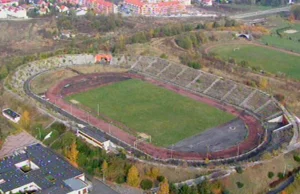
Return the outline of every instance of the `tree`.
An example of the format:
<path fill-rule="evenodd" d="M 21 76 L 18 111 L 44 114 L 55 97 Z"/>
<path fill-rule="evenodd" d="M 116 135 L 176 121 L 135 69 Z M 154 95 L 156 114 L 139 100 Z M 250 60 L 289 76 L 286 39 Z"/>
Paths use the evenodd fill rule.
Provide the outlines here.
<path fill-rule="evenodd" d="M 79 151 L 77 149 L 77 145 L 75 140 L 74 139 L 70 147 L 70 148 L 67 152 L 67 159 L 68 157 L 72 165 L 75 165 L 73 166 L 78 167 L 78 164 L 77 163 Z"/>
<path fill-rule="evenodd" d="M 140 183 L 139 176 L 139 172 L 137 168 L 133 165 L 131 165 L 133 166 L 129 169 L 127 177 L 127 182 L 130 186 L 137 187 L 139 186 L 139 181 Z"/>
<path fill-rule="evenodd" d="M 149 176 L 154 179 L 158 179 L 157 178 L 160 174 L 160 172 L 158 168 L 154 167 L 152 167 L 150 171 L 148 173 Z"/>
<path fill-rule="evenodd" d="M 148 190 L 152 188 L 153 184 L 154 183 L 150 180 L 148 179 L 144 179 L 142 180 L 140 185 L 143 190 Z"/>
<path fill-rule="evenodd" d="M 103 180 L 105 180 L 105 176 L 107 172 L 108 166 L 108 164 L 105 159 L 102 163 L 102 168 Z"/>
<path fill-rule="evenodd" d="M 159 189 L 158 194 L 169 194 L 169 186 L 167 178 L 166 177 L 162 183 L 160 183 L 160 185 Z"/>
<path fill-rule="evenodd" d="M 22 118 L 21 116 L 21 121 L 20 123 L 22 128 L 26 130 L 29 130 L 30 129 L 31 121 L 30 115 L 29 111 L 25 110 L 23 113 Z"/>
<path fill-rule="evenodd" d="M 259 83 L 259 87 L 263 90 L 267 89 L 268 85 L 268 79 L 264 77 L 262 78 L 261 78 Z"/>
<path fill-rule="evenodd" d="M 294 19 L 299 20 L 300 20 L 300 5 L 293 5 L 291 8 L 291 14 L 293 15 Z"/>

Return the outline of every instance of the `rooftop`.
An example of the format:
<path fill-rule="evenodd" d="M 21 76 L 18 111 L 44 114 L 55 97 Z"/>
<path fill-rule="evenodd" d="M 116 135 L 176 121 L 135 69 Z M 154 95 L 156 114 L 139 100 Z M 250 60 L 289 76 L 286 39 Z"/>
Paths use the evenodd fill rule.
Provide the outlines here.
<path fill-rule="evenodd" d="M 25 148 L 14 155 L 3 159 L 0 163 L 0 181 L 2 178 L 5 182 L 0 185 L 0 190 L 6 192 L 11 190 L 33 182 L 39 186 L 42 190 L 41 193 L 57 193 L 55 194 L 63 193 L 67 193 L 64 191 L 72 191 L 72 188 L 65 184 L 65 180 L 76 177 L 83 174 L 83 173 L 71 165 L 65 160 L 61 157 L 56 154 L 48 148 L 45 147 L 40 144 L 34 144 Z M 38 168 L 30 170 L 25 173 L 15 165 L 21 163 L 27 160 L 38 166 Z"/>
<path fill-rule="evenodd" d="M 6 109 L 2 111 L 4 112 L 2 113 L 4 113 L 8 115 L 12 118 L 14 119 L 18 117 L 19 117 L 21 116 L 12 110 L 10 109 Z"/>
<path fill-rule="evenodd" d="M 92 127 L 86 127 L 78 129 L 87 135 L 93 138 L 102 143 L 108 140 L 105 138 L 105 134 L 99 130 L 96 129 Z"/>

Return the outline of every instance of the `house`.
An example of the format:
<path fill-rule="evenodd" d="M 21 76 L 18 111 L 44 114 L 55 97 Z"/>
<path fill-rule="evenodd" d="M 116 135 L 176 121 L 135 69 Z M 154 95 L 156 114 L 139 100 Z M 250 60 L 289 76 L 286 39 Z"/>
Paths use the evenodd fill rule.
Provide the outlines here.
<path fill-rule="evenodd" d="M 59 12 L 66 13 L 70 12 L 69 11 L 69 8 L 67 6 L 63 5 L 59 6 L 57 6 Z"/>
<path fill-rule="evenodd" d="M 19 193 L 53 194 L 87 194 L 90 186 L 86 182 L 84 173 L 74 167 L 61 157 L 49 149 L 39 144 L 35 144 L 18 150 L 12 155 L 1 160 L 0 165 L 0 194 Z"/>
<path fill-rule="evenodd" d="M 8 108 L 9 109 L 6 109 L 2 110 L 2 115 L 6 118 L 15 123 L 18 123 L 20 119 L 20 115 L 14 111 Z"/>
<path fill-rule="evenodd" d="M 19 6 L 17 7 L 9 5 L 4 5 L 6 6 L 2 6 L 1 10 L 2 9 L 5 13 L 6 11 L 7 17 L 20 18 L 28 18 L 27 16 L 27 12 L 25 8 Z"/>

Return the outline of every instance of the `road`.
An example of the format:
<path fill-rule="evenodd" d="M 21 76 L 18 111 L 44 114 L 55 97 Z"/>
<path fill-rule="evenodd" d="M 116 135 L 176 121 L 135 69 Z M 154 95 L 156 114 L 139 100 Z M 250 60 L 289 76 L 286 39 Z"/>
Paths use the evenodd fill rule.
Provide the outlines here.
<path fill-rule="evenodd" d="M 114 190 L 107 185 L 105 184 L 101 181 L 95 178 L 93 178 L 92 181 L 92 185 L 93 185 L 92 189 L 91 194 L 120 194 Z"/>
<path fill-rule="evenodd" d="M 239 20 L 240 19 L 244 19 L 254 17 L 262 16 L 272 14 L 281 13 L 279 12 L 289 11 L 291 7 L 292 6 L 285 6 L 287 7 L 283 7 L 271 9 L 260 11 L 246 13 L 234 15 L 232 16 L 230 16 L 230 18 Z"/>

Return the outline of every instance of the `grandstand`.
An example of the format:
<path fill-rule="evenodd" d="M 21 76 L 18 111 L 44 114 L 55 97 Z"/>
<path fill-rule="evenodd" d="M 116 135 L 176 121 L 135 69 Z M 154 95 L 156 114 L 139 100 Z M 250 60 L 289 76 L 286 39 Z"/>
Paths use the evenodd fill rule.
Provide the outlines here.
<path fill-rule="evenodd" d="M 257 89 L 246 86 L 227 79 L 222 78 L 215 75 L 162 59 L 142 56 L 117 56 L 112 59 L 110 65 L 126 68 L 130 71 L 142 74 L 158 80 L 172 84 L 185 90 L 188 90 L 203 96 L 211 98 L 217 101 L 237 107 L 241 110 L 246 110 L 247 115 L 249 113 L 262 122 L 267 122 L 270 120 L 283 114 L 283 108 L 269 95 Z M 34 76 L 46 71 L 58 68 L 63 68 L 71 66 L 81 65 L 94 64 L 95 60 L 93 55 L 83 55 L 68 55 L 53 57 L 39 61 L 35 61 L 23 66 L 20 66 L 14 74 L 8 80 L 10 85 L 19 95 L 24 96 L 25 94 L 23 88 L 25 81 Z M 96 85 L 99 84 L 104 84 L 111 81 L 105 76 L 95 77 L 92 83 Z M 87 84 L 86 80 L 77 80 L 83 85 Z M 68 87 L 72 88 L 72 84 Z"/>

